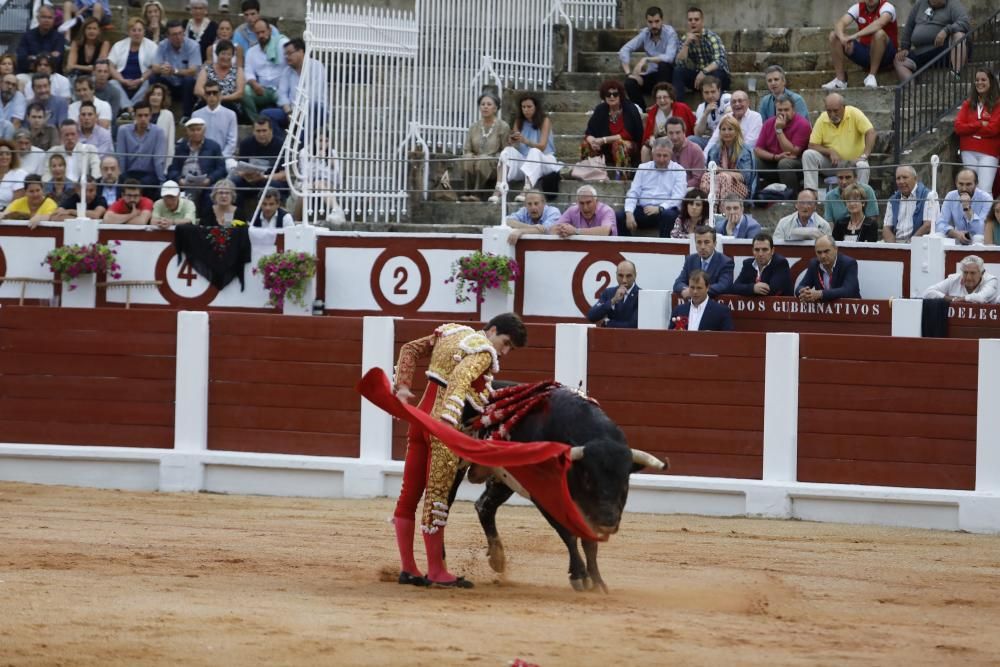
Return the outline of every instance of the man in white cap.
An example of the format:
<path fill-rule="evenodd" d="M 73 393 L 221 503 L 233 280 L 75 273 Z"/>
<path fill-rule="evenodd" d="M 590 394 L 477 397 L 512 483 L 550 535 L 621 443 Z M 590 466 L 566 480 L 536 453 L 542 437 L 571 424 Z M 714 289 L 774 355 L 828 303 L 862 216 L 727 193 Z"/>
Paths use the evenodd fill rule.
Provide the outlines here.
<path fill-rule="evenodd" d="M 163 229 L 168 229 L 179 224 L 197 224 L 197 220 L 194 203 L 188 199 L 180 197 L 180 188 L 176 181 L 168 180 L 163 185 L 161 189 L 161 198 L 154 203 L 150 224 Z"/>
<path fill-rule="evenodd" d="M 219 144 L 207 138 L 205 120 L 196 116 L 185 123 L 186 138 L 177 143 L 174 157 L 167 171 L 167 178 L 178 183 L 182 188 L 187 198 L 194 202 L 200 217 L 205 217 L 211 205 L 209 193 L 213 184 L 225 178 L 227 173 L 226 166 Z"/>

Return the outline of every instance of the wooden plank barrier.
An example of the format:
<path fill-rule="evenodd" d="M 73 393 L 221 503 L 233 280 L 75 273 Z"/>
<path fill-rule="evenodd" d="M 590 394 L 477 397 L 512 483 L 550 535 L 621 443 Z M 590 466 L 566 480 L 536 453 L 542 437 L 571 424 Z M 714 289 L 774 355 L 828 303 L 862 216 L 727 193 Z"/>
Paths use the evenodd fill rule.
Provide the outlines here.
<path fill-rule="evenodd" d="M 971 340 L 952 340 L 803 334 L 800 339 L 800 365 L 798 455 L 798 481 L 942 489 L 974 489 L 975 479 L 978 342 Z"/>
<path fill-rule="evenodd" d="M 362 318 L 316 317 L 277 317 L 272 315 L 212 312 L 210 319 L 208 449 L 214 450 L 353 457 L 359 457 L 360 402 L 353 387 L 361 375 Z"/>
<path fill-rule="evenodd" d="M 755 479 L 762 479 L 763 451 L 765 335 L 757 333 L 634 331 L 594 328 L 588 337 L 588 391 L 623 429 L 631 445 L 655 455 L 670 457 L 672 474 Z"/>
<path fill-rule="evenodd" d="M 173 448 L 175 356 L 177 315 L 174 311 L 140 313 L 118 309 L 47 308 L 7 306 L 0 309 L 0 441 L 11 443 L 166 448 Z"/>

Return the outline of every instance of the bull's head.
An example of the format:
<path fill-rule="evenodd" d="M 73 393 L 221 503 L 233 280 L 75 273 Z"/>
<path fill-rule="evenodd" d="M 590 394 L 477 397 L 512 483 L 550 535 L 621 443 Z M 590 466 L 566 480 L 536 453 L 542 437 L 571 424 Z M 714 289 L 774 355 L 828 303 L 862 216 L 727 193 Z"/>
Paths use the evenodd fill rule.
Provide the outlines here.
<path fill-rule="evenodd" d="M 643 451 L 629 448 L 616 441 L 597 440 L 571 448 L 570 458 L 573 463 L 568 474 L 568 481 L 571 495 L 593 531 L 601 536 L 618 532 L 622 512 L 627 501 L 630 474 L 647 467 L 658 470 L 665 470 L 669 465 Z"/>

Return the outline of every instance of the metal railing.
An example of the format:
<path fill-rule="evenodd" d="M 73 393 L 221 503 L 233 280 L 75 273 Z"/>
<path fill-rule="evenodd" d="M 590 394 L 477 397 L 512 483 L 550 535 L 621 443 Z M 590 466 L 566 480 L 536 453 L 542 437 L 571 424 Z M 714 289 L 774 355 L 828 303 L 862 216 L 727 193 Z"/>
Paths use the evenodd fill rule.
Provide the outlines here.
<path fill-rule="evenodd" d="M 31 20 L 32 0 L 0 0 L 0 54 L 13 51 L 17 43 L 28 29 Z"/>
<path fill-rule="evenodd" d="M 933 130 L 944 117 L 955 111 L 969 95 L 975 69 L 983 66 L 996 70 L 1000 64 L 1000 10 L 971 30 L 950 49 L 940 54 L 918 70 L 906 81 L 896 86 L 894 106 L 894 159 L 899 162 L 905 150 L 921 136 Z M 951 55 L 957 49 L 964 49 L 968 54 L 967 62 L 959 71 L 957 77 L 952 71 Z"/>

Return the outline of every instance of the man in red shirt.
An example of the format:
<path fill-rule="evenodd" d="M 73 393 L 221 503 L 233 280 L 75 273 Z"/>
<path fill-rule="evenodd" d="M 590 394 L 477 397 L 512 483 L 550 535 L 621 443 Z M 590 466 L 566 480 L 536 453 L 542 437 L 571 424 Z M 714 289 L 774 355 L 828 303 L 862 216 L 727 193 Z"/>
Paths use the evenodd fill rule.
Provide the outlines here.
<path fill-rule="evenodd" d="M 126 224 L 145 225 L 149 224 L 153 208 L 153 201 L 142 195 L 142 185 L 137 179 L 127 179 L 124 183 L 123 188 L 124 192 L 122 196 L 109 207 L 103 221 L 110 224 Z"/>
<path fill-rule="evenodd" d="M 836 77 L 821 87 L 828 90 L 844 89 L 848 87 L 844 56 L 868 71 L 863 83 L 866 88 L 878 88 L 876 76 L 878 71 L 892 67 L 898 45 L 898 37 L 896 9 L 890 2 L 878 0 L 861 0 L 850 7 L 847 12 L 838 20 L 829 36 L 831 57 Z M 856 24 L 857 30 L 849 36 L 846 31 L 851 24 Z"/>

